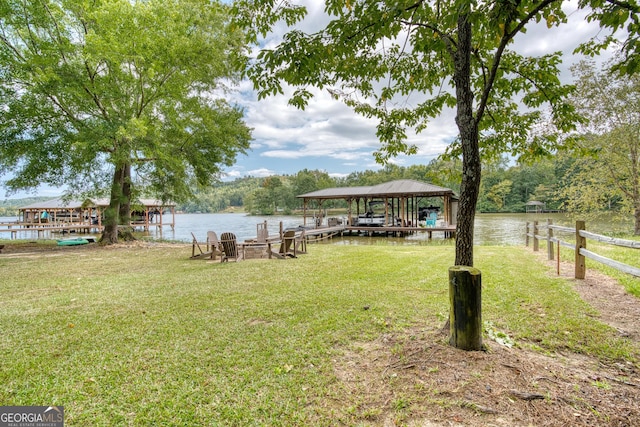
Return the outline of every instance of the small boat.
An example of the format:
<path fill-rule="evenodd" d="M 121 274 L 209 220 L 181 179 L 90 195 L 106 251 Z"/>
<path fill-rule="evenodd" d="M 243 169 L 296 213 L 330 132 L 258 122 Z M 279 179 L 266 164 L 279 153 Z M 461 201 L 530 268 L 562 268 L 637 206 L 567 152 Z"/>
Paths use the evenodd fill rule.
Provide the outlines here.
<path fill-rule="evenodd" d="M 60 246 L 69 246 L 84 245 L 89 243 L 89 239 L 78 237 L 80 238 L 57 240 L 57 245 Z"/>

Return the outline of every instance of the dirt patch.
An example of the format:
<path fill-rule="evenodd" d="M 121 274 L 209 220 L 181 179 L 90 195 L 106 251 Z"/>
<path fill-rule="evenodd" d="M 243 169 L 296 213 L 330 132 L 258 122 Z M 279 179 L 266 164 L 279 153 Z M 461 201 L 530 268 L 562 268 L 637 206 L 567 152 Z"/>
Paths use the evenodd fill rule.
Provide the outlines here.
<path fill-rule="evenodd" d="M 513 348 L 485 339 L 486 352 L 464 352 L 448 345 L 448 331 L 414 328 L 398 334 L 388 334 L 374 342 L 356 343 L 334 364 L 342 396 L 347 395 L 347 401 L 335 402 L 343 408 L 342 424 L 429 426 L 640 426 L 640 367 L 631 362 L 604 364 L 596 358 L 577 354 L 543 354 L 523 348 Z M 615 280 L 590 270 L 586 280 L 575 280 L 575 287 L 581 296 L 599 312 L 598 320 L 613 326 L 624 336 L 636 341 L 640 340 L 640 300 L 627 294 Z M 573 280 L 573 265 L 561 265 L 561 275 Z M 550 264 L 551 274 L 555 274 L 555 265 Z"/>
<path fill-rule="evenodd" d="M 575 282 L 574 287 L 581 297 L 599 312 L 599 320 L 617 329 L 620 334 L 640 342 L 640 299 L 629 294 L 625 290 L 616 280 L 593 269 L 588 270 L 584 280 L 574 279 L 574 265 L 570 263 L 560 263 L 560 276 Z M 548 263 L 553 266 L 555 275 L 557 264 L 552 261 Z"/>
<path fill-rule="evenodd" d="M 335 370 L 349 401 L 340 403 L 348 408 L 347 426 L 355 422 L 374 425 L 467 426 L 634 426 L 640 422 L 640 376 L 637 367 L 629 363 L 604 366 L 596 359 L 580 355 L 560 356 L 549 356 L 521 349 L 509 348 L 490 341 L 485 343 L 487 352 L 464 352 L 448 345 L 446 334 L 435 331 L 418 331 L 414 330 L 400 336 L 388 335 L 375 342 L 358 344 L 336 363 Z"/>

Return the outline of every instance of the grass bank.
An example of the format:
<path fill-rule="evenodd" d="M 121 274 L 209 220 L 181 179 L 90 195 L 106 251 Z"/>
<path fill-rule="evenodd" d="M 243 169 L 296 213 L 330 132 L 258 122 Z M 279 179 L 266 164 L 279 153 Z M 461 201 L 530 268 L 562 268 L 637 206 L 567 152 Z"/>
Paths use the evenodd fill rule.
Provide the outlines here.
<path fill-rule="evenodd" d="M 440 327 L 448 314 L 447 268 L 455 257 L 452 246 L 362 246 L 310 245 L 308 254 L 292 260 L 256 260 L 223 264 L 189 260 L 190 245 L 146 245 L 130 247 L 67 249 L 0 256 L 2 299 L 0 303 L 0 402 L 4 405 L 64 405 L 67 425 L 93 425 L 315 425 L 356 424 L 360 421 L 330 402 L 341 402 L 346 391 L 336 386 L 335 361 L 352 343 L 374 340 L 385 334 L 417 326 Z M 493 330 L 515 339 L 516 345 L 548 352 L 562 351 L 595 355 L 603 360 L 635 361 L 639 349 L 591 317 L 594 311 L 578 297 L 569 281 L 555 277 L 526 248 L 480 247 L 476 249 L 476 263 L 483 273 L 483 316 Z"/>

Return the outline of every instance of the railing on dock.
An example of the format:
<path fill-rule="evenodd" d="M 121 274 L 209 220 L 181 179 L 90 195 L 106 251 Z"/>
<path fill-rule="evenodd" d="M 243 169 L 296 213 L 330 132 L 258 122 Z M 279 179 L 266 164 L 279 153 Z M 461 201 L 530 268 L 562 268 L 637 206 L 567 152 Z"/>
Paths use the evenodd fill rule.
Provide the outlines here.
<path fill-rule="evenodd" d="M 575 256 L 575 279 L 584 279 L 586 274 L 586 257 L 622 272 L 640 278 L 640 268 L 619 262 L 587 250 L 587 239 L 593 240 L 611 245 L 633 249 L 640 249 L 640 241 L 620 239 L 588 232 L 584 221 L 576 221 L 575 228 L 554 225 L 549 218 L 546 223 L 542 225 L 537 221 L 526 223 L 526 247 L 533 243 L 533 251 L 539 251 L 539 241 L 546 241 L 548 258 L 550 260 L 557 259 L 557 271 L 559 275 L 560 257 L 560 246 L 574 250 Z M 570 241 L 561 240 L 555 234 L 569 235 Z"/>
<path fill-rule="evenodd" d="M 37 234 L 38 238 L 42 237 L 45 233 L 56 232 L 66 233 L 67 232 L 92 233 L 101 233 L 104 227 L 104 224 L 96 224 L 86 221 L 67 221 L 45 222 L 24 222 L 17 221 L 13 222 L 6 222 L 0 223 L 0 239 L 6 233 L 10 233 L 10 239 L 16 239 L 19 233 L 32 233 Z M 165 226 L 175 227 L 173 222 L 148 223 L 137 221 L 133 221 L 129 224 L 134 228 L 147 230 L 152 227 L 161 228 Z"/>

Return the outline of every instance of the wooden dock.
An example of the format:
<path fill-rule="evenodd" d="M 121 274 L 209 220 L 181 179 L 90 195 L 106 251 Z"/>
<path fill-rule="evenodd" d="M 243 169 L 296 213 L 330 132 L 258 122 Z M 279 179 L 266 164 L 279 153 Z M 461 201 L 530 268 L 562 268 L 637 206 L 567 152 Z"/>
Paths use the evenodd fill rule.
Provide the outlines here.
<path fill-rule="evenodd" d="M 52 232 L 69 233 L 73 232 L 82 233 L 97 233 L 102 230 L 102 226 L 88 224 L 66 223 L 35 223 L 14 222 L 10 223 L 0 223 L 0 236 L 5 233 L 9 233 L 11 239 L 16 239 L 19 233 L 36 233 L 38 238 L 42 238 L 45 233 Z"/>
<path fill-rule="evenodd" d="M 330 227 L 323 227 L 305 230 L 305 234 L 310 241 L 330 238 L 336 235 L 353 234 L 365 234 L 371 236 L 377 235 L 396 236 L 400 237 L 418 233 L 427 233 L 430 240 L 434 233 L 443 233 L 444 238 L 450 238 L 455 237 L 456 230 L 455 226 L 439 227 L 411 227 L 389 226 L 352 226 L 338 225 Z"/>
<path fill-rule="evenodd" d="M 9 233 L 11 239 L 17 239 L 19 233 L 30 233 L 37 234 L 37 238 L 43 238 L 46 233 L 54 232 L 63 233 L 78 233 L 97 234 L 103 232 L 104 226 L 100 224 L 92 224 L 81 222 L 44 222 L 40 223 L 32 222 L 10 222 L 8 223 L 0 223 L 0 238 L 5 233 Z M 173 223 L 152 223 L 148 224 L 137 222 L 132 222 L 131 225 L 134 229 L 142 228 L 146 230 L 151 227 L 161 227 L 164 225 L 173 227 Z"/>

